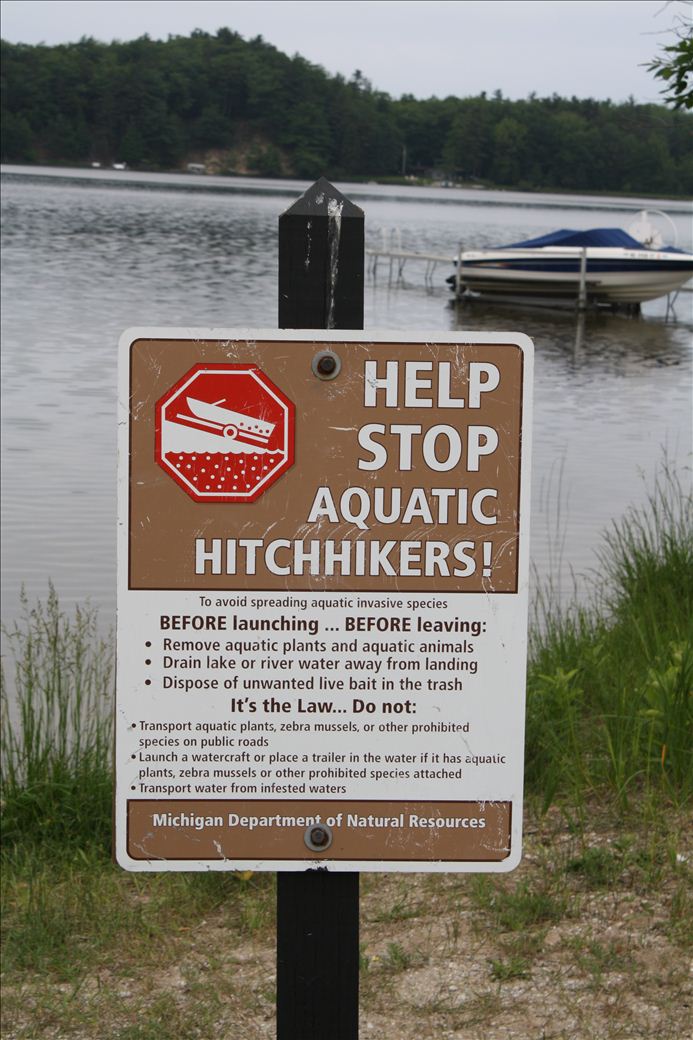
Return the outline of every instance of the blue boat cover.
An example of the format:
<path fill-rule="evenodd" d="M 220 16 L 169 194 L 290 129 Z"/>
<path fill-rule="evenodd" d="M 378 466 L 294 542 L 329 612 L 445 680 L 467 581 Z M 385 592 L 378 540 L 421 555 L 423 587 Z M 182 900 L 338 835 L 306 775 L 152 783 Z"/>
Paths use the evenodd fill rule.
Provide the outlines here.
<path fill-rule="evenodd" d="M 536 238 L 514 243 L 500 248 L 540 248 L 546 246 L 569 246 L 582 248 L 591 247 L 600 247 L 623 248 L 631 250 L 647 250 L 648 248 L 620 228 L 598 228 L 585 231 L 562 229 Z M 670 246 L 658 250 L 662 252 L 682 252 Z"/>

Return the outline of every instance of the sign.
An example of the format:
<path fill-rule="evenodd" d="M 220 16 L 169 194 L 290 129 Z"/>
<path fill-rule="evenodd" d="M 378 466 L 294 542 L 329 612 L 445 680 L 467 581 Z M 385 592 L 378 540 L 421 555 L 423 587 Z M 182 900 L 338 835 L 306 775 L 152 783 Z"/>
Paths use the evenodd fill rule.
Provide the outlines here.
<path fill-rule="evenodd" d="M 142 330 L 130 331 L 121 341 L 116 839 L 118 863 L 130 870 L 303 870 L 318 864 L 334 870 L 499 871 L 514 868 L 521 855 L 522 785 L 528 560 L 529 449 L 532 343 L 524 336 L 506 333 L 411 336 L 321 331 Z"/>
<path fill-rule="evenodd" d="M 158 463 L 196 502 L 252 502 L 267 490 L 293 463 L 294 406 L 257 366 L 230 364 L 196 364 L 158 402 L 156 410 L 156 458 Z"/>

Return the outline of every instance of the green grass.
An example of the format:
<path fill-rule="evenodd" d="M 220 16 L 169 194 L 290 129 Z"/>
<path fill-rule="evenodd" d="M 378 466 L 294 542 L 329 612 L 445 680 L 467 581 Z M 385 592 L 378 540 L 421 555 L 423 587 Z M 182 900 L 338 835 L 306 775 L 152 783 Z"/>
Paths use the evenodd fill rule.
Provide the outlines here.
<path fill-rule="evenodd" d="M 471 876 L 470 897 L 474 906 L 485 914 L 495 927 L 502 932 L 525 932 L 530 929 L 557 922 L 569 913 L 570 906 L 567 894 L 551 883 L 550 879 L 539 886 L 530 886 L 526 881 L 512 888 L 507 886 L 504 881 L 485 874 Z"/>
<path fill-rule="evenodd" d="M 499 982 L 508 981 L 517 978 L 528 978 L 531 974 L 531 967 L 528 961 L 524 958 L 520 956 L 511 956 L 506 959 L 490 959 L 490 972 L 491 978 Z"/>
<path fill-rule="evenodd" d="M 623 861 L 618 852 L 611 849 L 600 847 L 588 847 L 577 856 L 570 859 L 566 867 L 567 872 L 583 879 L 586 887 L 597 890 L 601 888 L 612 886 L 617 880 L 623 870 Z"/>
<path fill-rule="evenodd" d="M 422 915 L 422 908 L 412 903 L 405 895 L 395 901 L 391 906 L 381 909 L 372 917 L 373 921 L 381 923 L 386 923 L 402 921 L 418 917 Z"/>
<path fill-rule="evenodd" d="M 114 947 L 127 951 L 121 962 L 165 962 L 179 935 L 197 927 L 204 918 L 223 907 L 228 927 L 235 937 L 252 935 L 268 930 L 274 918 L 274 890 L 268 875 L 240 875 L 233 873 L 167 873 L 147 875 L 125 874 L 96 848 L 81 854 L 69 849 L 60 859 L 56 852 L 47 862 L 39 858 L 33 849 L 27 855 L 5 855 L 3 866 L 2 905 L 4 970 L 50 971 L 62 980 L 78 979 L 85 970 L 110 965 Z"/>
<path fill-rule="evenodd" d="M 382 966 L 384 970 L 392 972 L 398 972 L 407 970 L 412 965 L 412 957 L 398 942 L 389 942 L 385 953 L 382 959 Z"/>
<path fill-rule="evenodd" d="M 595 987 L 600 987 L 604 975 L 614 971 L 625 972 L 632 968 L 632 960 L 628 953 L 618 942 L 612 941 L 605 942 L 599 940 L 578 938 L 569 942 L 569 947 L 573 950 L 577 965 L 592 977 L 592 982 Z"/>
<path fill-rule="evenodd" d="M 665 929 L 671 941 L 690 951 L 693 947 L 693 900 L 691 893 L 693 889 L 690 871 L 688 876 L 680 881 L 674 891 L 669 904 L 669 914 Z"/>
<path fill-rule="evenodd" d="M 61 610 L 55 590 L 50 586 L 47 600 L 30 607 L 23 595 L 21 619 L 11 628 L 3 626 L 2 633 L 7 655 L 14 661 L 14 674 L 8 681 L 4 669 L 0 675 L 2 706 L 0 729 L 0 778 L 2 789 L 2 831 L 4 848 L 40 846 L 44 856 L 50 847 L 84 849 L 95 845 L 105 850 L 110 847 L 112 786 L 111 757 L 113 698 L 113 652 L 111 640 L 99 638 L 95 610 L 77 607 L 72 617 Z M 14 680 L 14 698 L 10 698 L 8 686 Z"/>
<path fill-rule="evenodd" d="M 111 862 L 113 657 L 111 640 L 99 638 L 95 611 L 78 607 L 71 616 L 62 611 L 52 586 L 45 603 L 30 607 L 23 597 L 23 615 L 11 629 L 3 628 L 6 656 L 14 660 L 13 676 L 2 675 L 2 720 L 0 724 L 0 774 L 2 782 L 2 929 L 4 970 L 17 971 L 49 971 L 62 980 L 78 979 L 87 968 L 109 963 L 116 946 L 146 958 L 148 949 L 163 957 L 178 933 L 228 901 L 230 925 L 238 936 L 267 928 L 272 917 L 274 895 L 269 878 L 211 872 L 198 874 L 127 875 Z"/>
<path fill-rule="evenodd" d="M 667 800 L 680 807 L 688 803 L 693 793 L 693 624 L 693 501 L 690 491 L 674 473 L 663 471 L 644 509 L 632 510 L 607 532 L 594 576 L 591 603 L 563 611 L 541 596 L 530 640 L 526 744 L 526 778 L 529 793 L 539 798 L 545 810 L 557 798 L 581 813 L 591 796 L 608 797 L 624 810 L 635 800 L 652 805 Z"/>

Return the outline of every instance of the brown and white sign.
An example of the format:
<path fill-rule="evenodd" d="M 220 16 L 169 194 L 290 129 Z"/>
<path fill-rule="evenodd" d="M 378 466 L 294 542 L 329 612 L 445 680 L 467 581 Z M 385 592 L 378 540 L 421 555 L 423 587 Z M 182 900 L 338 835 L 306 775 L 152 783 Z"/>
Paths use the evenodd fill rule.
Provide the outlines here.
<path fill-rule="evenodd" d="M 116 827 L 118 861 L 128 869 L 305 869 L 317 862 L 342 870 L 508 870 L 520 858 L 528 558 L 529 443 L 532 346 L 525 336 L 504 333 L 413 336 L 313 331 L 143 330 L 127 332 L 120 346 L 119 574 Z M 316 358 L 326 351 L 336 355 L 337 375 L 323 380 L 316 371 Z"/>

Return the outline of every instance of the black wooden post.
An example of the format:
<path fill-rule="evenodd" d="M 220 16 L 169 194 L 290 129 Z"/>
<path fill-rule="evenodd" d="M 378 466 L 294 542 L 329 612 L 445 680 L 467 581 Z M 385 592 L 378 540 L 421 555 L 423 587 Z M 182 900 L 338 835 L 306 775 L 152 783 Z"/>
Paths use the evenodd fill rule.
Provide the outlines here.
<path fill-rule="evenodd" d="M 279 296 L 278 323 L 281 328 L 363 329 L 364 272 L 364 212 L 344 196 L 324 178 L 319 178 L 279 219 Z"/>
<path fill-rule="evenodd" d="M 355 873 L 331 873 L 325 869 L 277 874 L 277 1040 L 358 1040 L 359 938 L 359 875 Z M 364 213 L 322 177 L 279 218 L 279 328 L 363 329 L 364 241 Z"/>

